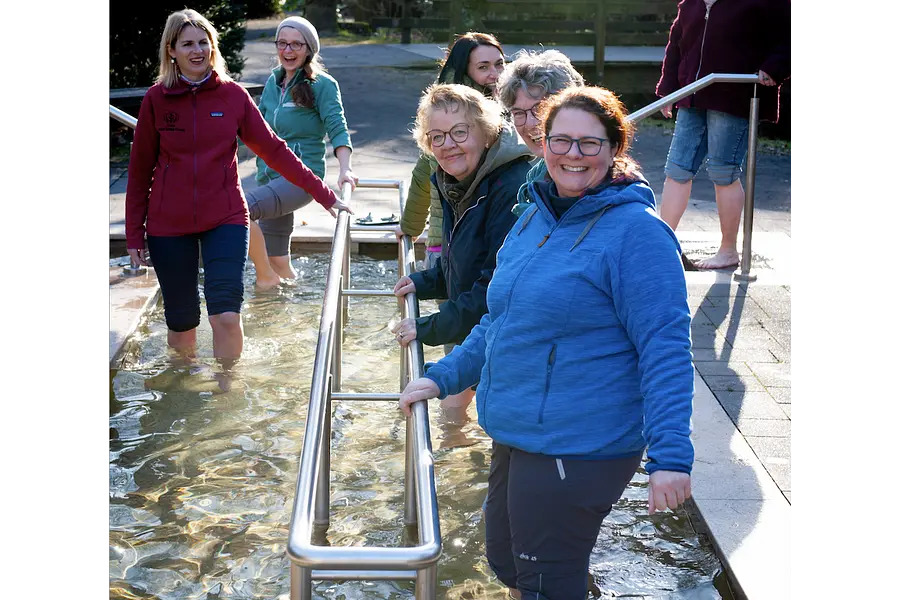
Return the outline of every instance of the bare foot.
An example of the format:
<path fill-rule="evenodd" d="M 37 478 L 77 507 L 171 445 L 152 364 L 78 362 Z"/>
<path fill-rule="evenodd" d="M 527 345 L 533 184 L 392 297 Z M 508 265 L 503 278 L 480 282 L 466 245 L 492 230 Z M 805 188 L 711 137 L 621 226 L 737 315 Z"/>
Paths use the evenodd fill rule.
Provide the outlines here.
<path fill-rule="evenodd" d="M 268 290 L 273 288 L 281 284 L 281 279 L 278 275 L 273 273 L 272 276 L 266 277 L 261 277 L 257 274 L 256 284 L 256 288 L 260 290 Z"/>
<path fill-rule="evenodd" d="M 737 250 L 724 250 L 720 249 L 717 254 L 710 258 L 702 260 L 696 263 L 697 267 L 701 269 L 719 269 L 737 266 L 739 263 L 739 256 Z"/>
<path fill-rule="evenodd" d="M 288 264 L 286 269 L 273 265 L 273 269 L 281 278 L 291 280 L 296 279 L 298 275 L 297 271 L 293 267 L 292 265 Z"/>

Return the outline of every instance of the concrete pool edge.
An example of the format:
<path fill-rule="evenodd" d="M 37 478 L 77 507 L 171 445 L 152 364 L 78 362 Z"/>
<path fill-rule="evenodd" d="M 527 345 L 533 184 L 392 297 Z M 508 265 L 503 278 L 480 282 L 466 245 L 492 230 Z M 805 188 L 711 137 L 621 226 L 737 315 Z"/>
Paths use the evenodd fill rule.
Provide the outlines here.
<path fill-rule="evenodd" d="M 695 461 L 692 478 L 693 504 L 689 512 L 698 529 L 708 536 L 726 572 L 730 586 L 737 598 L 764 599 L 788 598 L 790 593 L 790 505 L 762 464 L 695 368 L 695 389 L 692 438 L 695 446 Z M 159 288 L 152 269 L 140 277 L 122 277 L 120 267 L 110 267 L 110 368 L 114 368 L 128 342 L 159 297 Z"/>

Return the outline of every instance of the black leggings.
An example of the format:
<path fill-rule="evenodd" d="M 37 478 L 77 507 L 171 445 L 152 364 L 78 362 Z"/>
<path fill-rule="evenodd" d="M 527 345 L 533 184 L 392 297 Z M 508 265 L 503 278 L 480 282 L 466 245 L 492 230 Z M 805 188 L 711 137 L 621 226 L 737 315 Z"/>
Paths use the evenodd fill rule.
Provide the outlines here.
<path fill-rule="evenodd" d="M 523 600 L 581 600 L 586 597 L 590 555 L 603 521 L 618 500 L 640 464 L 641 456 L 604 460 L 571 460 L 527 452 L 493 442 L 487 499 L 485 503 L 486 551 L 489 564 L 503 584 L 521 591 Z"/>

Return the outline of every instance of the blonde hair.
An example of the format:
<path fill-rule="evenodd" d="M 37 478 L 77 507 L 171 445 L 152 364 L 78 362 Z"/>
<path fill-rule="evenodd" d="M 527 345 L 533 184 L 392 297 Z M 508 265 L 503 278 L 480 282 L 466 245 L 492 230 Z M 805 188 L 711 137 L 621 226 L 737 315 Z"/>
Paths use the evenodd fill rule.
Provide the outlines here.
<path fill-rule="evenodd" d="M 192 26 L 204 31 L 209 39 L 211 47 L 210 56 L 210 63 L 212 70 L 216 72 L 219 78 L 224 81 L 231 81 L 232 79 L 228 74 L 224 59 L 219 51 L 217 31 L 207 19 L 196 11 L 187 9 L 170 14 L 167 20 L 161 40 L 159 53 L 160 65 L 156 82 L 167 88 L 172 88 L 178 81 L 178 71 L 176 66 L 168 52 L 170 48 L 174 48 L 179 35 L 185 27 Z"/>
<path fill-rule="evenodd" d="M 484 134 L 489 146 L 493 145 L 499 137 L 503 123 L 502 108 L 498 103 L 485 97 L 477 91 L 467 86 L 459 84 L 434 84 L 427 88 L 419 102 L 415 124 L 412 133 L 417 144 L 424 154 L 433 155 L 427 136 L 429 119 L 433 111 L 442 109 L 452 113 L 460 112 L 466 117 L 472 120 L 475 126 L 479 127 Z"/>

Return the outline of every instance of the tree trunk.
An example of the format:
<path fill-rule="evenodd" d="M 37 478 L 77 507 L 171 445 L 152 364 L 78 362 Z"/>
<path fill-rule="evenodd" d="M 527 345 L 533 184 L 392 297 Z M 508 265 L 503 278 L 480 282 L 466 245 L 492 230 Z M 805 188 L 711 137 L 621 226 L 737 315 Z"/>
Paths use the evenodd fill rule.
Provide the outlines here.
<path fill-rule="evenodd" d="M 305 3 L 305 16 L 316 28 L 320 37 L 337 35 L 337 0 L 307 0 Z"/>

